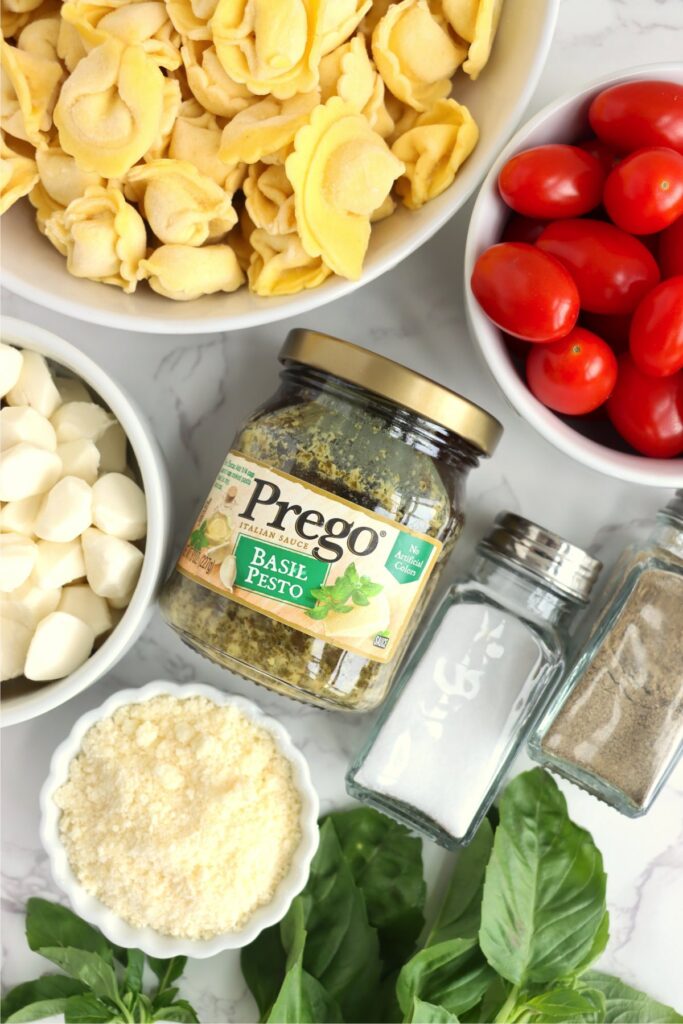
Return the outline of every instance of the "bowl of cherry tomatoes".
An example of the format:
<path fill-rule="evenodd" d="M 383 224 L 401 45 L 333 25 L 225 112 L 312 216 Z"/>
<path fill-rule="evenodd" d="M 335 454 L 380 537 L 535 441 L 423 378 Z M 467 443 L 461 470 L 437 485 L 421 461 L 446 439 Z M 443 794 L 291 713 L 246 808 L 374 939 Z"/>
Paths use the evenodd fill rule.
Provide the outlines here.
<path fill-rule="evenodd" d="M 465 254 L 466 306 L 469 326 L 492 373 L 514 408 L 552 444 L 591 468 L 625 480 L 656 486 L 680 486 L 683 482 L 683 63 L 666 63 L 610 74 L 544 108 L 515 134 L 485 178 L 472 213 Z"/>

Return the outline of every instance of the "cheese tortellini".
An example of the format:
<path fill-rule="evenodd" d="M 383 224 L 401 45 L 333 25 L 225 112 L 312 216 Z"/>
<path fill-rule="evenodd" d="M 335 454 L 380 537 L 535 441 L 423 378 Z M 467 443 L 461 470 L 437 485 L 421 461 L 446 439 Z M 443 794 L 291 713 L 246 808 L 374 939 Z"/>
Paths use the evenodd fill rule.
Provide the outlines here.
<path fill-rule="evenodd" d="M 309 123 L 296 134 L 294 151 L 286 160 L 286 173 L 294 188 L 297 223 L 303 246 L 310 256 L 320 256 L 331 269 L 342 276 L 355 280 L 359 279 L 370 236 L 370 219 L 373 212 L 383 204 L 404 167 L 362 115 L 338 97 L 334 97 L 314 111 Z"/>
<path fill-rule="evenodd" d="M 146 233 L 144 222 L 136 209 L 126 202 L 120 190 L 110 187 L 90 186 L 82 197 L 75 199 L 62 211 L 58 211 L 48 218 L 45 226 L 47 236 L 61 252 L 66 254 L 68 269 L 74 276 L 89 278 L 118 286 L 128 293 L 134 290 L 140 262 L 145 253 Z"/>
<path fill-rule="evenodd" d="M 503 0 L 0 0 L 3 27 L 0 127 L 0 213 L 19 201 L 31 203 L 37 227 L 60 253 L 72 275 L 115 285 L 127 292 L 148 287 L 165 297 L 183 302 L 247 285 L 259 297 L 289 295 L 321 284 L 334 273 L 355 281 L 361 276 L 374 225 L 392 215 L 400 203 L 413 211 L 446 190 L 477 143 L 478 129 L 467 108 L 457 102 L 459 78 L 477 78 L 490 54 Z"/>
<path fill-rule="evenodd" d="M 392 147 L 392 153 L 405 164 L 405 173 L 397 183 L 396 190 L 409 208 L 416 209 L 443 192 L 453 181 L 460 166 L 472 151 L 478 139 L 478 128 L 467 108 L 458 104 L 454 99 L 439 100 L 431 110 L 418 117 L 414 126 L 399 138 Z"/>

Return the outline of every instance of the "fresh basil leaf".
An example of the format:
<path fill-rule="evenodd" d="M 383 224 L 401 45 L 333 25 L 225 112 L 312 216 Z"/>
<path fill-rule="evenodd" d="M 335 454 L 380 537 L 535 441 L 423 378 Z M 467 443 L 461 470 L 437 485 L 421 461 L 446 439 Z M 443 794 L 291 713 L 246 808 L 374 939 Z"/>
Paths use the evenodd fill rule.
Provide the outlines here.
<path fill-rule="evenodd" d="M 164 959 L 147 956 L 147 961 L 151 969 L 159 981 L 158 991 L 161 992 L 182 975 L 185 969 L 188 957 L 178 956 L 168 959 Z"/>
<path fill-rule="evenodd" d="M 478 935 L 480 924 L 484 877 L 493 844 L 493 831 L 489 822 L 485 819 L 477 831 L 471 843 L 459 853 L 450 882 L 439 913 L 425 944 L 430 945 L 454 938 L 470 938 Z"/>
<path fill-rule="evenodd" d="M 158 1021 L 181 1022 L 181 1024 L 197 1024 L 198 1018 L 192 1006 L 185 1000 L 180 1000 L 168 1006 L 163 1007 L 155 1011 L 153 1020 Z"/>
<path fill-rule="evenodd" d="M 583 974 L 605 950 L 609 939 L 609 929 L 610 921 L 609 912 L 606 910 L 596 932 L 592 943 L 584 958 L 580 962 L 572 971 L 572 975 L 576 977 Z"/>
<path fill-rule="evenodd" d="M 63 998 L 85 992 L 86 988 L 83 983 L 62 975 L 48 974 L 42 976 L 35 980 L 19 984 L 7 992 L 0 1001 L 0 1021 L 4 1022 L 23 1008 L 38 1002 Z"/>
<path fill-rule="evenodd" d="M 497 1019 L 498 1014 L 507 1000 L 510 990 L 510 984 L 496 974 L 489 984 L 481 1002 L 472 1016 L 467 1015 L 467 1019 L 475 1021 L 481 1024 L 488 1024 Z"/>
<path fill-rule="evenodd" d="M 19 1024 L 23 1022 L 35 1021 L 58 1015 L 64 1013 L 67 1001 L 67 997 L 57 997 L 57 998 L 41 1000 L 25 1005 L 7 1018 L 2 1018 L 10 1024 Z"/>
<path fill-rule="evenodd" d="M 374 597 L 380 593 L 383 589 L 383 585 L 371 582 L 363 585 L 363 591 L 368 598 Z"/>
<path fill-rule="evenodd" d="M 670 1006 L 664 1004 L 633 988 L 614 976 L 593 971 L 589 971 L 580 977 L 580 985 L 586 984 L 591 989 L 600 991 L 605 998 L 605 1010 L 602 1020 L 607 1024 L 682 1024 L 683 1015 Z"/>
<path fill-rule="evenodd" d="M 422 1000 L 416 997 L 413 1001 L 412 1011 L 409 1019 L 412 1024 L 458 1024 L 458 1017 L 448 1011 L 444 1008 Z"/>
<path fill-rule="evenodd" d="M 483 957 L 476 938 L 460 938 L 446 941 L 421 950 L 401 970 L 397 984 L 397 997 L 403 1013 L 408 1014 L 416 997 L 444 1008 L 456 1015 L 478 1005 L 496 974 Z"/>
<path fill-rule="evenodd" d="M 152 1000 L 150 1000 L 150 1005 L 153 1010 L 159 1007 L 173 1004 L 178 993 L 179 989 L 173 986 L 171 987 L 157 992 Z"/>
<path fill-rule="evenodd" d="M 265 1020 L 274 1004 L 286 975 L 287 954 L 280 937 L 280 927 L 276 925 L 266 929 L 251 943 L 241 950 L 241 969 L 246 982 L 258 1006 L 260 1020 Z"/>
<path fill-rule="evenodd" d="M 368 606 L 370 602 L 369 598 L 361 591 L 355 591 L 352 596 L 352 600 L 355 605 L 362 606 Z"/>
<path fill-rule="evenodd" d="M 601 855 L 589 833 L 569 820 L 565 799 L 549 774 L 538 768 L 516 777 L 508 786 L 500 799 L 500 825 L 496 831 L 483 891 L 480 943 L 487 960 L 497 972 L 518 986 L 528 982 L 551 982 L 572 972 L 589 954 L 604 918 L 606 878 Z"/>
<path fill-rule="evenodd" d="M 42 947 L 37 951 L 43 956 L 56 964 L 72 977 L 81 981 L 92 990 L 95 996 L 107 998 L 117 1002 L 119 998 L 119 993 L 116 975 L 112 966 L 103 959 L 99 954 L 71 947 Z"/>
<path fill-rule="evenodd" d="M 139 949 L 129 949 L 127 952 L 127 958 L 125 974 L 125 986 L 134 993 L 141 992 L 145 958 L 144 954 Z"/>
<path fill-rule="evenodd" d="M 600 992 L 589 995 L 573 988 L 559 987 L 536 995 L 523 1002 L 517 1009 L 524 1010 L 524 1019 L 551 1024 L 595 1024 L 602 1019 L 599 1015 L 604 1004 L 598 999 Z"/>
<path fill-rule="evenodd" d="M 297 899 L 303 906 L 307 936 L 303 958 L 303 969 L 319 981 L 326 991 L 340 1006 L 345 1020 L 352 1022 L 373 1020 L 372 1002 L 376 999 L 381 970 L 377 932 L 369 923 L 362 891 L 356 884 L 332 821 L 328 819 L 321 826 L 319 847 L 313 859 L 308 882 L 304 891 Z M 290 908 L 288 917 L 297 910 Z"/>
<path fill-rule="evenodd" d="M 423 874 L 421 841 L 410 834 L 406 828 L 371 808 L 362 807 L 329 815 L 339 839 L 344 856 L 350 867 L 355 882 L 364 896 L 369 922 L 378 932 L 381 956 L 386 970 L 401 966 L 412 953 L 424 924 L 423 910 L 426 892 Z"/>
<path fill-rule="evenodd" d="M 116 947 L 109 943 L 99 930 L 90 925 L 64 906 L 33 896 L 27 901 L 26 912 L 26 936 L 29 947 L 34 951 L 39 951 L 43 947 L 71 947 L 97 954 L 108 963 L 112 963 Z"/>
<path fill-rule="evenodd" d="M 302 968 L 303 955 L 299 955 L 288 971 L 281 989 L 267 1019 L 270 1024 L 335 1024 L 343 1020 L 340 1008 L 336 1002 L 316 979 Z"/>
<path fill-rule="evenodd" d="M 65 1024 L 104 1024 L 104 1022 L 122 1021 L 121 1011 L 110 1007 L 103 1001 L 90 994 L 72 996 L 67 999 L 64 1011 Z"/>

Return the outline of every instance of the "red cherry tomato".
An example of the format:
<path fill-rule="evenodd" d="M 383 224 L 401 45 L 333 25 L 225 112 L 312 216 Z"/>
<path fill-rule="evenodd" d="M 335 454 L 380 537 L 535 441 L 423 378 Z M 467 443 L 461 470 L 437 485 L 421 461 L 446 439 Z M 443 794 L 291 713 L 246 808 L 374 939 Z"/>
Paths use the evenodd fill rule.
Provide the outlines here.
<path fill-rule="evenodd" d="M 533 245 L 541 233 L 547 225 L 547 220 L 529 218 L 513 213 L 507 222 L 500 241 L 517 242 L 524 242 Z"/>
<path fill-rule="evenodd" d="M 671 149 L 653 148 L 639 151 L 625 158 L 609 175 L 605 184 L 603 202 L 610 217 L 616 225 L 633 234 L 651 234 L 666 228 L 683 213 L 683 156 Z"/>
<path fill-rule="evenodd" d="M 641 454 L 657 458 L 670 458 L 683 453 L 683 372 L 666 377 L 654 377 L 641 373 L 634 364 L 630 355 L 626 353 L 619 358 L 617 383 L 607 405 L 608 414 L 615 428 L 624 439 Z"/>
<path fill-rule="evenodd" d="M 667 146 L 683 153 L 683 85 L 665 81 L 641 81 L 620 84 L 604 90 L 591 103 L 588 114 L 591 127 L 599 138 L 619 151 L 630 152 L 644 147 Z"/>
<path fill-rule="evenodd" d="M 614 351 L 619 352 L 628 350 L 629 344 L 629 332 L 631 320 L 631 315 L 611 315 L 582 312 L 580 316 L 580 324 L 607 342 Z"/>
<path fill-rule="evenodd" d="M 659 238 L 658 258 L 662 276 L 666 278 L 683 274 L 683 215 L 660 234 Z"/>
<path fill-rule="evenodd" d="M 501 196 L 509 207 L 526 217 L 553 219 L 560 217 L 577 217 L 590 211 L 599 204 L 605 176 L 601 163 L 597 158 L 579 147 L 561 144 L 549 144 L 530 149 L 513 156 L 504 166 L 499 174 L 498 185 Z"/>
<path fill-rule="evenodd" d="M 683 275 L 667 279 L 649 292 L 640 303 L 633 316 L 630 331 L 630 349 L 633 360 L 640 371 L 656 376 L 668 376 L 683 368 Z"/>
<path fill-rule="evenodd" d="M 537 242 L 538 248 L 560 260 L 574 278 L 579 291 L 581 308 L 589 312 L 612 314 L 629 314 L 640 300 L 660 279 L 659 269 L 653 256 L 640 241 L 611 224 L 591 219 L 568 219 L 554 222 L 543 231 Z"/>
<path fill-rule="evenodd" d="M 492 246 L 479 257 L 472 273 L 471 286 L 474 294 L 484 311 L 495 324 L 508 333 L 525 340 L 536 342 L 554 340 L 569 332 L 577 321 L 579 307 L 578 292 L 572 278 L 559 261 L 528 244 L 505 242 Z"/>
<path fill-rule="evenodd" d="M 526 377 L 530 389 L 537 399 L 553 410 L 568 415 L 579 415 L 591 412 L 604 403 L 613 390 L 617 376 L 617 360 L 611 348 L 598 336 L 580 327 L 575 327 L 567 336 L 549 344 L 535 346 L 530 350 L 526 364 Z"/>
<path fill-rule="evenodd" d="M 577 143 L 579 147 L 598 159 L 603 169 L 605 175 L 609 174 L 620 161 L 623 157 L 616 150 L 598 138 L 592 138 L 581 141 Z"/>

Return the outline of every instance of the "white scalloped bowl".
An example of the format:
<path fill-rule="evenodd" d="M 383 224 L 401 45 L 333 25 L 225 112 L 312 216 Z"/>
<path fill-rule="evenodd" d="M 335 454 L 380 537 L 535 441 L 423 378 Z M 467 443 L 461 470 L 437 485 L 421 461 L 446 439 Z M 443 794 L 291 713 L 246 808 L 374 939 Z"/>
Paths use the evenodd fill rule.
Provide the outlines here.
<path fill-rule="evenodd" d="M 18 202 L 2 217 L 3 245 L 0 258 L 5 285 L 17 294 L 61 313 L 106 326 L 153 333 L 188 334 L 245 329 L 301 314 L 348 294 L 386 272 L 427 241 L 461 207 L 480 182 L 500 148 L 516 126 L 536 86 L 547 57 L 559 8 L 559 0 L 506 0 L 490 61 L 475 83 L 462 74 L 457 75 L 457 99 L 469 107 L 481 129 L 479 143 L 449 189 L 415 213 L 402 208 L 386 220 L 374 226 L 361 280 L 352 282 L 333 276 L 320 287 L 290 296 L 259 298 L 244 288 L 231 295 L 216 294 L 188 302 L 173 302 L 142 286 L 129 296 L 117 288 L 73 277 L 67 272 L 64 260 L 34 226 L 34 211 L 26 199 Z"/>
<path fill-rule="evenodd" d="M 477 343 L 491 373 L 515 411 L 555 447 L 591 469 L 622 480 L 649 486 L 676 488 L 683 484 L 683 462 L 679 459 L 655 459 L 618 449 L 614 431 L 603 423 L 584 418 L 575 426 L 567 419 L 561 418 L 534 397 L 517 367 L 502 333 L 486 316 L 474 298 L 469 284 L 476 259 L 485 249 L 499 241 L 510 212 L 499 194 L 497 180 L 503 165 L 516 153 L 545 143 L 573 141 L 587 131 L 587 113 L 591 101 L 598 92 L 612 85 L 643 79 L 669 79 L 683 84 L 683 62 L 668 62 L 620 70 L 600 77 L 576 91 L 563 96 L 545 107 L 518 130 L 491 168 L 481 187 L 472 211 L 466 245 L 464 266 L 466 311 L 470 331 Z"/>
<path fill-rule="evenodd" d="M 56 749 L 51 760 L 49 773 L 40 793 L 41 820 L 40 837 L 48 856 L 54 881 L 67 896 L 73 909 L 84 919 L 99 928 L 112 943 L 128 948 L 137 948 L 154 957 L 167 958 L 182 955 L 200 959 L 211 957 L 224 950 L 241 948 L 254 940 L 262 930 L 279 922 L 307 882 L 311 861 L 319 843 L 318 825 L 319 801 L 311 780 L 308 764 L 280 723 L 263 713 L 256 704 L 239 696 L 224 693 L 204 684 L 177 684 L 165 681 L 154 681 L 140 688 L 119 691 L 97 708 L 86 713 L 76 721 L 69 735 Z M 80 750 L 83 737 L 95 723 L 111 715 L 122 706 L 149 700 L 160 695 L 169 695 L 184 698 L 201 695 L 219 706 L 234 706 L 271 734 L 279 750 L 291 765 L 295 784 L 301 798 L 301 841 L 295 853 L 288 873 L 279 885 L 272 901 L 257 910 L 242 929 L 219 935 L 207 940 L 191 940 L 165 936 L 150 928 L 137 928 L 124 921 L 80 885 L 73 873 L 59 835 L 59 810 L 53 799 L 55 791 L 67 781 L 70 763 Z"/>
<path fill-rule="evenodd" d="M 64 339 L 36 325 L 9 317 L 2 317 L 2 340 L 39 353 L 84 381 L 112 412 L 121 424 L 136 460 L 147 504 L 148 526 L 141 572 L 133 596 L 122 617 L 105 640 L 78 669 L 61 679 L 45 683 L 10 681 L 3 683 L 0 692 L 0 726 L 9 726 L 34 718 L 58 706 L 90 686 L 110 670 L 130 648 L 145 628 L 151 616 L 159 589 L 164 579 L 171 526 L 171 506 L 170 485 L 165 461 L 151 427 L 138 407 L 122 387 L 91 359 Z"/>

